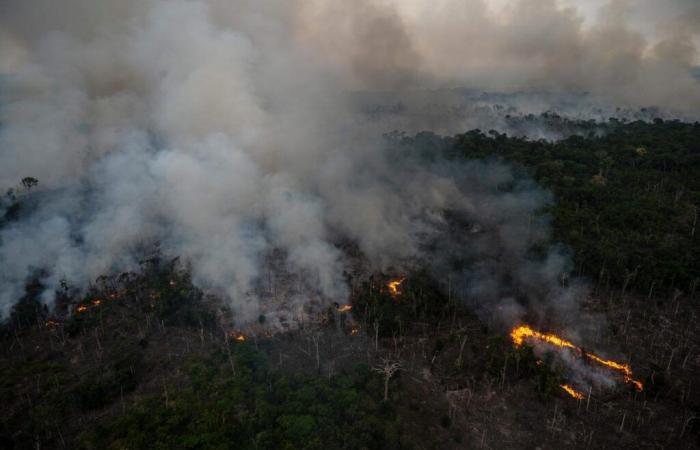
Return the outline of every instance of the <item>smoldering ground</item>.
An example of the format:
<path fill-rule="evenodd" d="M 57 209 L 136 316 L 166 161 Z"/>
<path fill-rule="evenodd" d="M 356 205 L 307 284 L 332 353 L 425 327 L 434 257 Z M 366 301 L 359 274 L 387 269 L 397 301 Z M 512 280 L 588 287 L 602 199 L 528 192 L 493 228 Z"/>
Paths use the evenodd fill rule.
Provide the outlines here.
<path fill-rule="evenodd" d="M 515 296 L 569 311 L 581 291 L 562 287 L 559 277 L 568 262 L 556 248 L 534 261 L 527 249 L 549 233 L 538 213 L 550 196 L 502 165 L 490 162 L 447 166 L 389 146 L 381 140 L 382 124 L 367 126 L 366 117 L 357 115 L 352 91 L 399 90 L 406 93 L 417 87 L 449 86 L 457 81 L 481 87 L 510 89 L 533 85 L 557 90 L 589 89 L 633 106 L 650 102 L 681 111 L 697 110 L 699 95 L 688 69 L 694 64 L 696 27 L 691 25 L 655 44 L 629 26 L 617 1 L 593 28 L 586 28 L 577 12 L 549 0 L 513 2 L 497 16 L 483 2 L 443 3 L 425 16 L 419 3 L 363 2 L 204 1 L 88 2 L 73 0 L 60 4 L 38 0 L 4 2 L 0 10 L 4 77 L 0 123 L 0 185 L 9 188 L 25 175 L 40 179 L 40 187 L 23 195 L 26 207 L 0 230 L 0 304 L 5 318 L 22 293 L 27 278 L 42 268 L 43 300 L 49 305 L 61 280 L 83 287 L 100 274 L 134 268 L 139 249 L 152 242 L 190 262 L 196 284 L 224 293 L 241 322 L 257 317 L 261 305 L 255 290 L 267 253 L 282 249 L 287 271 L 302 274 L 309 292 L 331 301 L 344 301 L 349 293 L 343 273 L 349 261 L 335 243 L 344 239 L 355 243 L 373 271 L 419 259 L 441 268 L 438 242 L 447 225 L 446 210 L 482 231 L 461 237 L 465 258 L 478 263 L 466 275 L 464 292 L 490 306 Z M 661 75 L 675 83 L 656 83 Z"/>

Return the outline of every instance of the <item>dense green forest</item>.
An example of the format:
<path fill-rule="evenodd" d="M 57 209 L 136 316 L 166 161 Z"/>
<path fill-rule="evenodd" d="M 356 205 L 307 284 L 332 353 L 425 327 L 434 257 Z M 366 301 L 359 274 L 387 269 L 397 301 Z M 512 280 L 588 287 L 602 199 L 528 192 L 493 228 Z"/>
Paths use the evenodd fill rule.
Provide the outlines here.
<path fill-rule="evenodd" d="M 700 244 L 697 238 L 698 212 L 700 205 L 700 125 L 657 119 L 652 123 L 642 122 L 624 123 L 612 118 L 608 123 L 578 122 L 579 130 L 584 134 L 553 142 L 512 137 L 493 131 L 486 132 L 475 130 L 452 137 L 441 137 L 427 131 L 412 137 L 394 135 L 390 138 L 402 145 L 421 148 L 422 152 L 443 154 L 451 158 L 483 159 L 493 158 L 510 162 L 536 179 L 539 184 L 553 192 L 555 200 L 547 212 L 553 217 L 553 241 L 564 243 L 573 250 L 576 263 L 575 275 L 585 276 L 599 287 L 635 290 L 651 296 L 658 290 L 665 293 L 679 290 L 693 297 L 700 281 Z M 550 121 L 569 121 L 554 117 L 546 118 Z M 535 127 L 539 122 L 533 116 L 532 123 Z"/>

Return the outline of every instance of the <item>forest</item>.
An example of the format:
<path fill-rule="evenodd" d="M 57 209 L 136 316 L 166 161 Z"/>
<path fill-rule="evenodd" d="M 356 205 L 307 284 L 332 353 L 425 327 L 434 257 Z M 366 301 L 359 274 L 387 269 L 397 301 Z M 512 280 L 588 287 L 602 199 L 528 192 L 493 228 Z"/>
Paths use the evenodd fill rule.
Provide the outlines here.
<path fill-rule="evenodd" d="M 534 140 L 478 129 L 446 138 L 430 132 L 386 135 L 387 144 L 399 152 L 418 149 L 427 159 L 500 161 L 553 194 L 542 214 L 552 229 L 550 245 L 560 245 L 573 257 L 570 276 L 584 279 L 591 289 L 584 312 L 605 319 L 595 343 L 631 365 L 645 387 L 641 393 L 625 385 L 576 400 L 562 393 L 566 369 L 554 361 L 535 358 L 532 345 L 514 346 L 505 330 L 481 317 L 442 286 L 434 273 L 419 267 L 409 273 L 376 273 L 353 289 L 348 306 L 326 305 L 317 321 L 285 333 L 267 331 L 264 314 L 250 330 L 229 329 L 230 311 L 194 284 L 187 263 L 153 252 L 142 259 L 138 273 L 104 274 L 82 295 L 66 284 L 51 311 L 39 301 L 40 277 L 28 280 L 24 295 L 1 328 L 0 396 L 3 400 L 0 447 L 22 449 L 388 449 L 507 448 L 695 448 L 700 438 L 700 339 L 697 328 L 700 269 L 697 223 L 700 204 L 700 124 L 658 119 L 652 122 L 574 121 L 549 114 L 517 118 L 520 126 L 536 126 L 544 120 L 555 126 L 576 128 L 579 133 L 558 141 Z M 32 205 L 33 188 L 42 181 L 27 177 L 16 190 L 6 193 L 0 227 L 7 226 Z"/>

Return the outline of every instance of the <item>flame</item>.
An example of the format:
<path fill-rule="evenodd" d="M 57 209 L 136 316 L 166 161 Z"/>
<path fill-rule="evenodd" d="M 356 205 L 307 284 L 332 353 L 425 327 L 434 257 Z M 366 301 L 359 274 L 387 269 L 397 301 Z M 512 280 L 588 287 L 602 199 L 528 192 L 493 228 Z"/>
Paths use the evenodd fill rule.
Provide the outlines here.
<path fill-rule="evenodd" d="M 572 343 L 553 334 L 545 334 L 536 331 L 527 326 L 521 326 L 511 330 L 511 337 L 516 346 L 521 346 L 525 338 L 532 337 L 559 347 L 577 349 L 577 347 Z"/>
<path fill-rule="evenodd" d="M 116 290 L 110 293 L 108 296 L 109 299 L 115 299 L 120 297 L 126 294 L 126 289 L 118 289 L 120 290 Z"/>
<path fill-rule="evenodd" d="M 611 360 L 607 360 L 592 353 L 587 352 L 569 341 L 554 334 L 547 334 L 539 332 L 525 325 L 514 328 L 511 332 L 511 337 L 514 343 L 517 347 L 521 346 L 526 338 L 533 338 L 561 348 L 570 348 L 585 357 L 602 365 L 622 373 L 624 381 L 633 385 L 637 391 L 643 391 L 643 385 L 640 381 L 633 379 L 633 373 L 629 365 L 619 363 Z"/>
<path fill-rule="evenodd" d="M 343 313 L 348 312 L 352 310 L 352 305 L 348 304 L 347 305 L 343 305 L 337 308 L 337 311 Z"/>
<path fill-rule="evenodd" d="M 405 280 L 405 276 L 401 278 L 392 280 L 386 284 L 392 296 L 395 297 L 401 294 L 401 290 L 400 292 L 399 287 Z"/>
<path fill-rule="evenodd" d="M 623 373 L 624 382 L 633 384 L 637 391 L 643 391 L 643 385 L 640 381 L 633 379 L 633 373 L 629 365 L 621 364 L 611 360 L 606 360 L 601 358 L 594 354 L 590 353 L 586 353 L 587 356 L 600 364 L 619 371 Z"/>
<path fill-rule="evenodd" d="M 350 331 L 350 335 L 352 335 L 353 336 L 358 334 L 360 329 L 359 326 L 354 326 Z"/>
<path fill-rule="evenodd" d="M 572 397 L 578 400 L 582 400 L 584 397 L 584 395 L 576 390 L 570 386 L 566 384 L 563 384 L 559 386 L 565 391 Z"/>
<path fill-rule="evenodd" d="M 239 342 L 243 342 L 247 340 L 246 336 L 243 333 L 235 331 L 231 331 L 227 333 L 228 336 Z"/>
<path fill-rule="evenodd" d="M 103 302 L 99 299 L 96 299 L 92 301 L 93 306 L 98 306 Z"/>
<path fill-rule="evenodd" d="M 88 310 L 88 307 L 84 305 L 79 305 L 76 310 L 78 313 L 82 313 Z"/>

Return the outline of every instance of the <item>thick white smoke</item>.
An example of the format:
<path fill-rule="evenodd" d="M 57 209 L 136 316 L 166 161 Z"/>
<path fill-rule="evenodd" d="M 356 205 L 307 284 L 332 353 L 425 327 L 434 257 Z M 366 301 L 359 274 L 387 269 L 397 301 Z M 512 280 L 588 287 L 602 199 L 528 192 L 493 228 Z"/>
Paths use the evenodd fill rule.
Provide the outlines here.
<path fill-rule="evenodd" d="M 9 0 L 0 7 L 0 66 L 5 73 L 0 86 L 0 187 L 10 188 L 27 175 L 40 179 L 39 191 L 28 197 L 18 219 L 0 229 L 0 317 L 4 318 L 21 295 L 27 278 L 41 268 L 47 304 L 62 279 L 83 287 L 101 273 L 134 268 L 139 249 L 154 242 L 191 262 L 195 283 L 225 294 L 243 321 L 257 316 L 260 306 L 256 291 L 266 255 L 276 248 L 284 251 L 288 271 L 304 275 L 309 294 L 342 301 L 347 295 L 344 255 L 335 244 L 344 239 L 356 244 L 373 268 L 384 268 L 423 254 L 422 245 L 446 228 L 442 210 L 458 210 L 484 230 L 466 243 L 484 271 L 468 285 L 473 294 L 499 298 L 499 280 L 513 277 L 541 287 L 531 289 L 544 299 L 565 299 L 569 294 L 539 286 L 553 286 L 566 263 L 554 254 L 540 266 L 525 265 L 528 244 L 546 234 L 546 225 L 533 223 L 533 215 L 549 197 L 531 185 L 503 194 L 500 186 L 514 182 L 509 169 L 494 164 L 470 165 L 457 170 L 426 164 L 415 156 L 388 152 L 378 138 L 382 127 L 369 127 L 354 111 L 351 90 L 443 85 L 461 80 L 479 82 L 495 68 L 504 84 L 518 78 L 545 86 L 617 92 L 619 82 L 665 107 L 697 107 L 699 95 L 688 73 L 696 27 L 687 26 L 688 40 L 682 35 L 648 50 L 643 37 L 627 30 L 617 15 L 602 30 L 585 31 L 574 11 L 557 8 L 552 0 L 512 2 L 513 12 L 494 17 L 483 1 L 443 2 L 429 15 L 415 2 L 402 5 L 389 2 L 202 0 L 85 1 Z M 661 93 L 638 89 L 662 76 L 680 80 L 678 85 L 663 83 Z M 598 38 L 604 30 L 611 42 Z M 537 31 L 538 22 L 550 31 Z"/>

